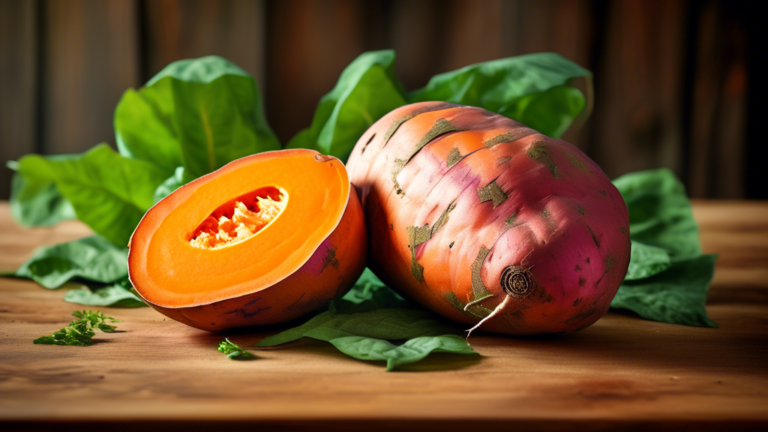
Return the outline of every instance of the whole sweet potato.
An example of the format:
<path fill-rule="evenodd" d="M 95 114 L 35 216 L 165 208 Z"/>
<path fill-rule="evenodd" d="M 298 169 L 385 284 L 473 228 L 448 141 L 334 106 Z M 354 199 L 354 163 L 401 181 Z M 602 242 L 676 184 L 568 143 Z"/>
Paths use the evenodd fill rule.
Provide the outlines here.
<path fill-rule="evenodd" d="M 597 165 L 573 145 L 543 135 L 511 119 L 477 108 L 437 102 L 426 102 L 400 107 L 379 120 L 360 138 L 347 164 L 351 182 L 357 187 L 363 204 L 369 236 L 369 265 L 382 280 L 419 303 L 451 319 L 472 325 L 481 323 L 484 330 L 510 334 L 532 334 L 569 332 L 587 327 L 605 314 L 625 275 L 630 257 L 628 210 L 620 194 Z"/>

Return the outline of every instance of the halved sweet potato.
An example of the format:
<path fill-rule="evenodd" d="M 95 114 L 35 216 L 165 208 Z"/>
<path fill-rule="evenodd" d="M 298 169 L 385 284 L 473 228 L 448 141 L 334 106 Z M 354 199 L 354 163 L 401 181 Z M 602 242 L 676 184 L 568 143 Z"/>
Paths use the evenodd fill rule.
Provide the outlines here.
<path fill-rule="evenodd" d="M 337 159 L 309 150 L 298 149 L 268 152 L 239 159 L 178 189 L 148 211 L 131 238 L 129 258 L 130 279 L 138 292 L 152 307 L 171 318 L 197 328 L 214 331 L 243 326 L 273 324 L 290 320 L 320 307 L 348 290 L 360 275 L 365 265 L 366 237 L 362 210 L 355 190 L 350 184 L 344 165 Z"/>

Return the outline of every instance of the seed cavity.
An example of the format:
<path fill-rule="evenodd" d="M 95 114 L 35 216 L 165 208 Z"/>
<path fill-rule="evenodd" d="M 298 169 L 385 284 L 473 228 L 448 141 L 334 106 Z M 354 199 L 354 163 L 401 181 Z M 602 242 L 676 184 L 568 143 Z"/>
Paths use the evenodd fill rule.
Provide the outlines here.
<path fill-rule="evenodd" d="M 283 188 L 269 186 L 251 192 L 234 199 L 220 206 L 199 225 L 189 236 L 189 242 L 192 247 L 203 249 L 215 249 L 235 244 L 250 238 L 268 226 L 281 215 L 288 203 L 288 194 Z"/>

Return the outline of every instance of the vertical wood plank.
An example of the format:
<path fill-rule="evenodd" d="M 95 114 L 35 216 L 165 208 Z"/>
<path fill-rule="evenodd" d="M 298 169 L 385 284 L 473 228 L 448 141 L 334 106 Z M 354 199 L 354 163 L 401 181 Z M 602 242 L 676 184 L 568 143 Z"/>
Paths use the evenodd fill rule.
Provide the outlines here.
<path fill-rule="evenodd" d="M 512 55 L 518 55 L 542 52 L 555 52 L 594 72 L 591 62 L 596 35 L 594 30 L 596 25 L 590 0 L 516 0 L 505 3 L 508 18 L 504 27 L 508 29 L 509 35 L 512 39 Z M 586 152 L 590 151 L 590 143 L 592 119 L 587 125 L 575 125 L 567 131 L 562 138 Z M 585 83 L 577 83 L 582 90 L 586 91 Z"/>
<path fill-rule="evenodd" d="M 693 92 L 689 178 L 689 193 L 695 197 L 718 197 L 739 198 L 745 195 L 744 177 L 746 142 L 746 89 L 747 83 L 745 30 L 729 20 L 721 5 L 715 2 L 708 2 L 703 6 L 699 22 L 699 31 L 697 37 L 697 52 Z"/>
<path fill-rule="evenodd" d="M 609 20 L 603 59 L 596 72 L 596 104 L 593 121 L 596 126 L 590 154 L 611 178 L 632 171 L 660 167 L 668 167 L 681 174 L 681 112 L 682 94 L 681 88 L 685 9 L 682 1 L 648 1 L 644 2 L 610 2 Z"/>
<path fill-rule="evenodd" d="M 319 99 L 333 88 L 340 74 L 349 63 L 365 50 L 364 8 L 361 2 L 350 0 L 339 0 L 319 2 L 308 0 L 282 0 L 271 3 L 269 30 L 270 50 L 268 65 L 267 109 L 271 125 L 284 144 L 299 130 L 309 126 Z"/>
<path fill-rule="evenodd" d="M 12 172 L 4 166 L 7 160 L 14 160 L 26 153 L 35 152 L 36 130 L 35 120 L 36 112 L 37 49 L 38 35 L 36 15 L 38 11 L 38 3 L 34 1 L 10 0 L 0 0 L 0 199 L 8 199 Z"/>
<path fill-rule="evenodd" d="M 503 0 L 489 0 L 481 2 L 470 0 L 455 0 L 445 5 L 449 12 L 447 17 L 449 31 L 445 32 L 445 38 L 442 42 L 447 53 L 443 66 L 444 70 L 453 70 L 475 63 L 497 59 L 511 55 L 511 45 L 505 37 L 504 27 Z"/>
<path fill-rule="evenodd" d="M 94 0 L 51 0 L 46 2 L 46 69 L 41 71 L 44 75 L 44 107 L 43 124 L 37 126 L 43 128 L 43 149 L 48 153 L 74 153 L 81 152 L 103 141 L 114 143 L 112 119 L 115 106 L 126 88 L 138 86 L 138 70 L 136 8 L 135 0 L 116 0 L 105 2 Z"/>
<path fill-rule="evenodd" d="M 148 75 L 141 78 L 145 81 L 173 61 L 210 55 L 219 55 L 232 61 L 255 77 L 264 93 L 265 25 L 265 2 L 261 0 L 153 0 L 144 2 L 146 13 L 141 19 L 146 19 Z"/>
<path fill-rule="evenodd" d="M 421 0 L 415 2 L 411 0 L 397 0 L 392 3 L 392 12 L 390 26 L 390 47 L 396 51 L 397 57 L 395 68 L 396 76 L 400 79 L 407 90 L 414 90 L 426 84 L 427 80 L 433 75 L 446 70 L 442 68 L 441 61 L 444 56 L 445 48 L 441 40 L 445 31 L 444 15 L 446 2 L 438 0 Z"/>

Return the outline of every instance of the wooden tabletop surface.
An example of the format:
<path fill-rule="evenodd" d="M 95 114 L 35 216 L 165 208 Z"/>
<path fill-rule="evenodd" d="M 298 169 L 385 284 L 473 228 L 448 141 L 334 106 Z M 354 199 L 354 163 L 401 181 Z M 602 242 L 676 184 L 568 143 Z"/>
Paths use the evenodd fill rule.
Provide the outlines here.
<path fill-rule="evenodd" d="M 149 309 L 101 309 L 122 321 L 118 333 L 97 335 L 99 342 L 88 348 L 33 345 L 31 340 L 67 325 L 75 305 L 62 301 L 66 288 L 50 291 L 27 281 L 0 278 L 0 429 L 34 430 L 51 426 L 70 428 L 103 427 L 107 430 L 164 430 L 179 420 L 183 427 L 358 430 L 363 429 L 509 430 L 511 425 L 527 429 L 561 430 L 577 426 L 604 429 L 768 429 L 768 202 L 700 201 L 693 204 L 706 253 L 720 253 L 707 307 L 709 316 L 721 325 L 718 329 L 695 328 L 651 322 L 626 314 L 611 313 L 583 331 L 557 338 L 520 338 L 479 335 L 470 341 L 481 357 L 438 354 L 399 372 L 387 373 L 382 365 L 350 359 L 323 342 L 305 341 L 275 349 L 254 351 L 259 360 L 244 362 L 230 361 L 215 348 L 225 335 L 240 345 L 252 345 L 267 334 L 251 331 L 211 334 L 174 322 Z M 88 234 L 88 230 L 75 221 L 52 228 L 27 230 L 12 223 L 7 204 L 0 204 L 0 271 L 16 269 L 37 246 L 71 240 Z"/>

